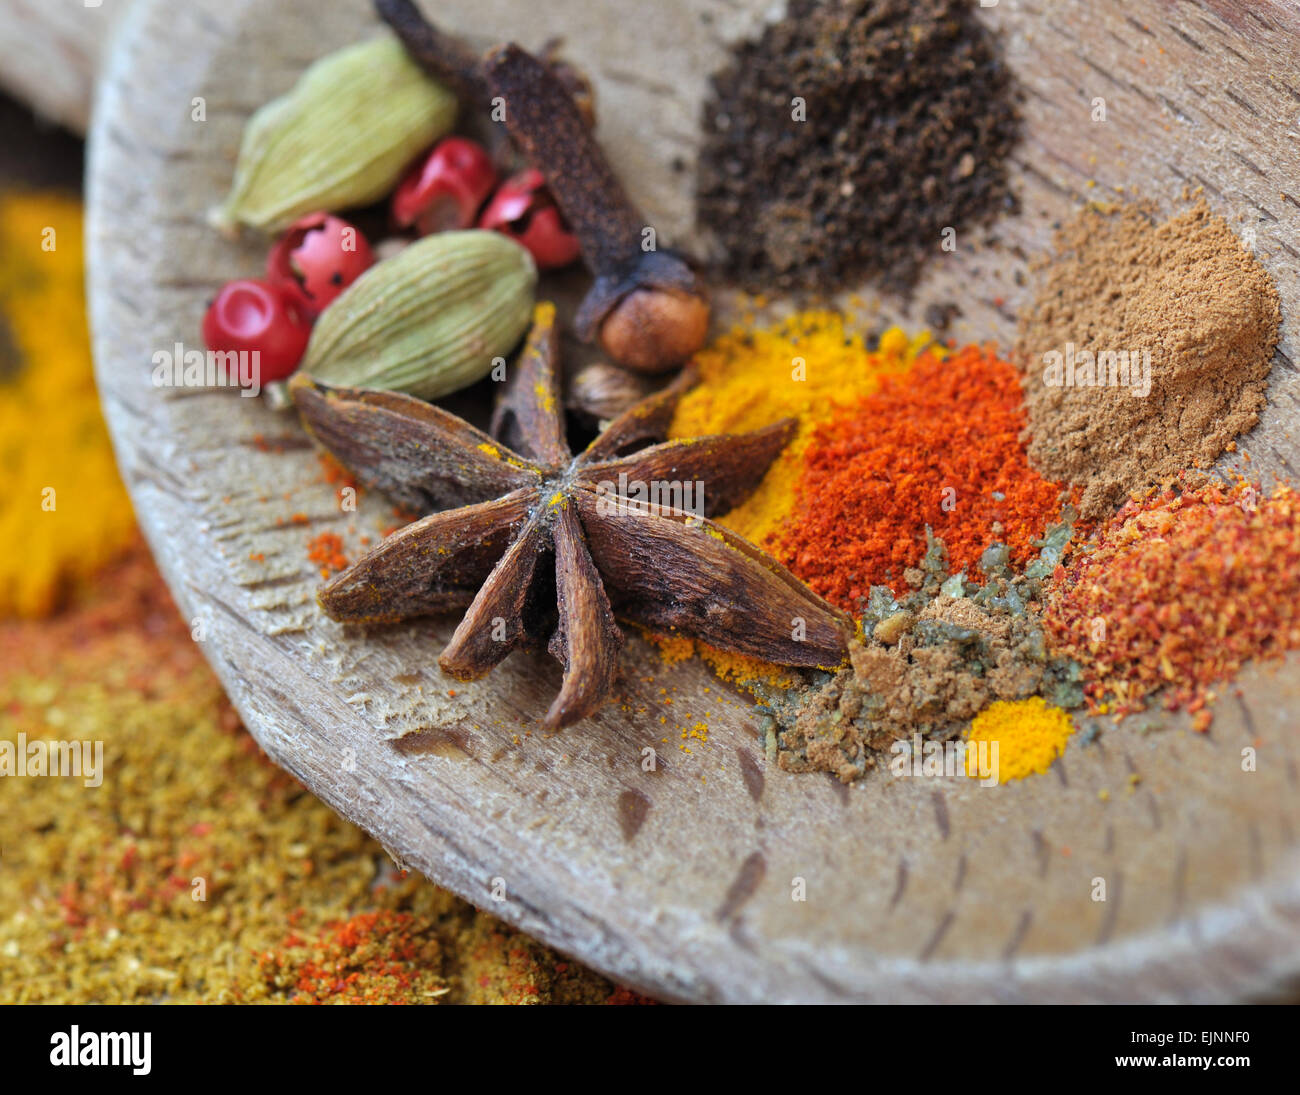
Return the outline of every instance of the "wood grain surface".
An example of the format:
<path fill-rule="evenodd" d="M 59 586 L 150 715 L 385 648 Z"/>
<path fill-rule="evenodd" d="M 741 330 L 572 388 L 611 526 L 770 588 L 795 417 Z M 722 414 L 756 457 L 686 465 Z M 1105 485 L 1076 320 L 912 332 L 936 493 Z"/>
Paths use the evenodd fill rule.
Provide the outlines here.
<path fill-rule="evenodd" d="M 0 88 L 32 106 L 37 114 L 83 135 L 88 127 L 96 78 L 102 58 L 117 23 L 133 0 L 6 0 L 0 11 Z"/>
<path fill-rule="evenodd" d="M 97 375 L 124 474 L 159 563 L 245 722 L 268 752 L 335 809 L 377 836 L 399 861 L 619 980 L 672 1000 L 1218 1000 L 1261 995 L 1300 972 L 1300 857 L 1297 853 L 1300 679 L 1295 662 L 1249 670 L 1221 701 L 1212 733 L 1195 736 L 1181 719 L 1134 720 L 1072 747 L 1048 775 L 993 789 L 965 780 L 869 778 L 848 789 L 822 776 L 791 776 L 765 763 L 752 708 L 692 662 L 667 669 L 641 640 L 629 639 L 618 700 L 593 719 L 551 736 L 537 729 L 560 678 L 548 657 L 515 654 L 484 682 L 466 686 L 442 678 L 434 660 L 456 621 L 432 621 L 364 636 L 335 626 L 316 608 L 307 537 L 337 530 L 351 553 L 393 521 L 390 504 L 373 495 L 345 514 L 296 422 L 230 392 L 154 389 L 151 356 L 178 343 L 197 349 L 203 306 L 220 281 L 260 270 L 265 243 L 228 244 L 206 228 L 203 216 L 227 186 L 244 118 L 321 54 L 374 26 L 364 2 L 139 0 L 109 61 L 92 135 L 89 247 Z M 1171 209 L 1185 186 L 1199 186 L 1236 227 L 1252 226 L 1291 316 L 1300 296 L 1300 10 L 1292 3 L 1004 0 L 986 11 L 1025 87 L 1027 133 L 1014 165 L 1022 213 L 942 255 L 912 306 L 876 300 L 859 309 L 863 324 L 919 320 L 930 301 L 959 302 L 955 337 L 1011 339 L 1015 314 L 1032 288 L 1027 261 L 1079 201 L 1138 191 Z M 729 42 L 759 25 L 768 0 L 614 0 L 595 7 L 582 0 L 447 0 L 436 13 L 453 30 L 535 46 L 556 33 L 597 85 L 601 141 L 665 240 L 692 246 L 691 186 L 701 100 Z M 1263 470 L 1300 467 L 1294 419 L 1300 385 L 1294 324 L 1288 322 L 1264 422 L 1245 446 Z M 1258 771 L 1242 772 L 1243 747 L 1258 748 Z M 206 122 L 191 121 L 193 97 L 205 97 Z M 1090 121 L 1096 97 L 1106 98 L 1108 121 Z M 1107 901 L 1091 900 L 1095 879 L 1107 880 Z M 707 743 L 680 736 L 707 723 Z"/>

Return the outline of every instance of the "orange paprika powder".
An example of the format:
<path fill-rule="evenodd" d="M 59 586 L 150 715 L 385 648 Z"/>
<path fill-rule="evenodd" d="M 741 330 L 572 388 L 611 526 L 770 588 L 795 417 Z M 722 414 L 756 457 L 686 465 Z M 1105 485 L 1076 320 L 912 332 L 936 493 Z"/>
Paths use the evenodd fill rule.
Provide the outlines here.
<path fill-rule="evenodd" d="M 1025 419 L 1018 372 L 991 349 L 970 345 L 941 360 L 926 352 L 907 373 L 883 378 L 880 388 L 817 429 L 803 462 L 795 510 L 779 545 L 784 562 L 816 591 L 845 610 L 855 611 L 875 583 L 903 590 L 905 569 L 918 565 L 925 552 L 927 526 L 947 544 L 951 570 L 972 572 L 982 553 L 995 540 L 1008 545 L 1013 562 L 1024 565 L 1035 553 L 1034 543 L 1061 514 L 1062 486 L 1043 478 L 1029 464 L 1023 434 Z"/>

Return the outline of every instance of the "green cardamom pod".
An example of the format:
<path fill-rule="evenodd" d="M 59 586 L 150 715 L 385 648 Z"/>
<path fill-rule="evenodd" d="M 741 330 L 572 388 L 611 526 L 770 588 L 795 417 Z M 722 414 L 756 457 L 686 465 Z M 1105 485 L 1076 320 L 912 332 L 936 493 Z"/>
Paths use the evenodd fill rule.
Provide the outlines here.
<path fill-rule="evenodd" d="M 457 107 L 455 95 L 422 73 L 393 35 L 386 34 L 326 55 L 307 68 L 291 91 L 256 110 L 245 128 L 231 192 L 210 218 L 214 227 L 231 233 L 239 223 L 270 232 L 281 230 L 302 215 L 319 210 L 333 211 L 378 201 L 389 193 L 416 156 L 453 128 Z"/>
<path fill-rule="evenodd" d="M 395 390 L 426 399 L 435 399 L 480 380 L 518 343 L 529 325 L 538 275 L 530 253 L 507 237 L 492 231 L 470 230 L 438 233 L 422 238 L 368 270 L 327 307 L 315 324 L 300 369 L 329 385 Z"/>

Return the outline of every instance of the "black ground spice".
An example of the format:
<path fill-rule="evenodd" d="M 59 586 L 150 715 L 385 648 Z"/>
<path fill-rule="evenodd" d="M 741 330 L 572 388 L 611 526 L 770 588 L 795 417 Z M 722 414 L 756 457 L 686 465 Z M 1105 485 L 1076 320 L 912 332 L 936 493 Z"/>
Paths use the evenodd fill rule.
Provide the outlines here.
<path fill-rule="evenodd" d="M 942 231 L 982 225 L 1015 205 L 1008 187 L 1006 160 L 1019 132 L 1015 84 L 991 34 L 972 12 L 970 0 L 791 0 L 786 19 L 767 28 L 758 40 L 737 45 L 731 63 L 712 78 L 713 92 L 703 111 L 704 142 L 697 181 L 699 221 L 725 251 L 724 271 L 751 290 L 829 290 L 865 283 L 904 293 L 916 283 L 925 259 L 941 253 Z"/>

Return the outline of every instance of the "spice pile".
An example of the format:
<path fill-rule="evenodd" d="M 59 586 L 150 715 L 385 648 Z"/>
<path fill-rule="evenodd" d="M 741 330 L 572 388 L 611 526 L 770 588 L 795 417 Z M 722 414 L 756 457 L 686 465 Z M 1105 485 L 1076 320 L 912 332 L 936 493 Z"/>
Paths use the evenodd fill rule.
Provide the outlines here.
<path fill-rule="evenodd" d="M 814 430 L 841 408 L 875 391 L 883 377 L 903 372 L 932 341 L 925 331 L 913 340 L 896 327 L 883 333 L 876 349 L 868 349 L 862 335 L 847 330 L 845 316 L 822 310 L 796 313 L 772 328 L 737 328 L 713 341 L 692 359 L 702 381 L 679 401 L 668 435 L 675 438 L 739 432 L 761 428 L 788 415 L 798 417 L 798 432 L 774 462 L 753 496 L 728 512 L 722 520 L 729 528 L 764 547 L 794 507 L 797 483 Z M 944 349 L 934 346 L 931 353 L 942 357 Z"/>
<path fill-rule="evenodd" d="M 161 1002 L 622 1003 L 639 999 L 417 876 L 396 871 L 384 848 L 318 801 L 263 755 L 239 723 L 142 544 L 136 542 L 122 560 L 97 573 L 94 591 L 49 621 L 0 621 L 0 741 L 79 738 L 103 742 L 103 783 L 92 791 L 76 778 L 0 778 L 0 1002 L 9 1003 Z"/>
<path fill-rule="evenodd" d="M 1040 697 L 1034 696 L 1027 699 L 1013 702 L 998 701 L 985 708 L 973 721 L 966 740 L 971 743 L 997 743 L 999 750 L 998 766 L 1000 779 L 1019 779 L 1046 772 L 1054 760 L 1061 756 L 1073 731 L 1073 722 L 1069 714 L 1060 707 L 1049 704 Z M 967 753 L 967 775 L 977 779 L 981 774 L 976 766 L 977 753 Z"/>
<path fill-rule="evenodd" d="M 1079 667 L 1067 658 L 1051 655 L 1037 609 L 1045 579 L 1059 563 L 1072 531 L 1064 524 L 1050 531 L 1037 558 L 1022 570 L 1013 567 L 1007 546 L 995 543 L 979 561 L 980 581 L 952 574 L 942 543 L 932 537 L 921 565 L 908 571 L 909 592 L 898 597 L 886 586 L 873 586 L 862 621 L 864 638 L 850 647 L 851 668 L 800 690 L 784 690 L 756 680 L 749 685 L 771 713 L 778 764 L 789 771 L 828 770 L 845 783 L 858 779 L 897 741 L 906 741 L 919 734 L 926 740 L 941 741 L 958 737 L 989 703 L 1045 696 L 1059 709 L 1082 703 Z M 1008 738 L 1001 761 L 1006 779 L 1024 760 Z M 1023 744 L 1031 748 L 1036 742 L 1030 734 Z"/>
<path fill-rule="evenodd" d="M 1300 502 L 1292 489 L 1281 485 L 1268 497 L 1248 482 L 1231 485 L 1208 483 L 1194 489 L 1172 490 L 1128 503 L 1060 573 L 1048 591 L 1045 622 L 1055 648 L 1077 660 L 1086 670 L 1088 699 L 1092 709 L 1123 714 L 1142 709 L 1153 692 L 1162 688 L 1165 707 L 1191 711 L 1198 729 L 1209 727 L 1216 684 L 1230 680 L 1250 658 L 1266 658 L 1300 646 Z"/>
<path fill-rule="evenodd" d="M 117 474 L 110 442 L 100 417 L 83 302 L 82 214 L 79 202 L 73 197 L 9 192 L 0 197 L 0 445 L 3 449 L 6 486 L 0 494 L 0 537 L 9 548 L 0 553 L 0 614 L 38 617 L 49 613 L 129 543 L 135 531 L 130 502 Z"/>
<path fill-rule="evenodd" d="M 945 358 L 924 353 L 905 374 L 884 378 L 878 391 L 842 409 L 832 420 L 817 429 L 803 457 L 795 509 L 780 541 L 780 557 L 816 591 L 847 610 L 858 609 L 872 585 L 902 586 L 907 569 L 916 566 L 926 549 L 927 529 L 944 541 L 951 566 L 959 572 L 973 567 L 994 539 L 1007 545 L 1012 563 L 1022 564 L 1033 554 L 1033 543 L 1062 513 L 1062 488 L 1031 469 L 1021 435 L 1025 423 L 1017 371 L 986 349 L 967 347 Z"/>
<path fill-rule="evenodd" d="M 1159 225 L 1147 207 L 1130 204 L 1110 213 L 1088 208 L 1059 232 L 1037 299 L 1022 324 L 1017 352 L 1024 369 L 1032 461 L 1044 474 L 1082 487 L 1081 512 L 1089 520 L 1109 515 L 1130 493 L 1163 483 L 1187 468 L 1206 468 L 1258 421 L 1282 318 L 1276 287 L 1254 256 L 1241 245 L 1225 221 L 1201 202 Z"/>
<path fill-rule="evenodd" d="M 792 682 L 700 650 L 726 677 L 739 680 L 764 704 L 769 756 L 789 771 L 828 771 L 847 782 L 860 778 L 900 741 L 999 740 L 1004 780 L 1045 771 L 1072 733 L 1071 709 L 1120 717 L 1143 708 L 1158 690 L 1165 707 L 1190 711 L 1196 729 L 1208 729 L 1216 683 L 1230 679 L 1248 659 L 1300 647 L 1299 512 L 1287 486 L 1264 498 L 1251 483 L 1224 484 L 1200 472 L 1256 421 L 1279 332 L 1279 298 L 1270 278 L 1203 201 L 1158 226 L 1147 207 L 1085 212 L 1060 234 L 1036 304 L 1022 321 L 1019 371 L 989 347 L 936 348 L 896 330 L 873 352 L 825 313 L 797 315 L 771 331 L 733 331 L 700 354 L 702 385 L 683 401 L 673 428 L 717 429 L 785 406 L 800 413 L 801 430 L 749 503 L 720 519 L 766 544 L 812 588 L 861 622 L 846 668 Z M 1058 344 L 1066 383 L 1026 363 L 1028 347 Z M 1113 509 L 1124 496 L 1177 476 L 1179 484 Z M 789 382 L 795 364 L 820 386 Z M 1112 377 L 1107 346 L 1125 350 Z"/>
<path fill-rule="evenodd" d="M 868 281 L 890 290 L 907 290 L 939 248 L 943 231 L 983 225 L 1012 206 L 1005 163 L 1020 131 L 1013 82 L 991 36 L 964 0 L 792 0 L 784 18 L 768 27 L 757 41 L 739 44 L 729 65 L 713 77 L 713 93 L 701 116 L 704 135 L 697 180 L 698 224 L 721 243 L 727 273 L 754 290 L 833 289 Z"/>
<path fill-rule="evenodd" d="M 859 610 L 872 584 L 905 584 L 906 570 L 919 564 L 927 548 L 927 528 L 943 541 L 954 569 L 972 568 L 994 539 L 1006 543 L 1015 562 L 1023 564 L 1034 552 L 1033 544 L 1062 513 L 1063 491 L 1030 468 L 1022 435 L 1025 419 L 1017 371 L 986 348 L 966 347 L 954 352 L 933 343 L 927 333 L 911 339 L 899 329 L 887 330 L 872 351 L 860 335 L 847 332 L 843 316 L 815 311 L 796 314 L 770 329 L 730 331 L 695 357 L 702 382 L 681 400 L 669 432 L 673 436 L 738 430 L 788 412 L 799 416 L 800 428 L 749 500 L 719 518 L 728 528 L 770 548 L 818 593 L 848 611 Z"/>

